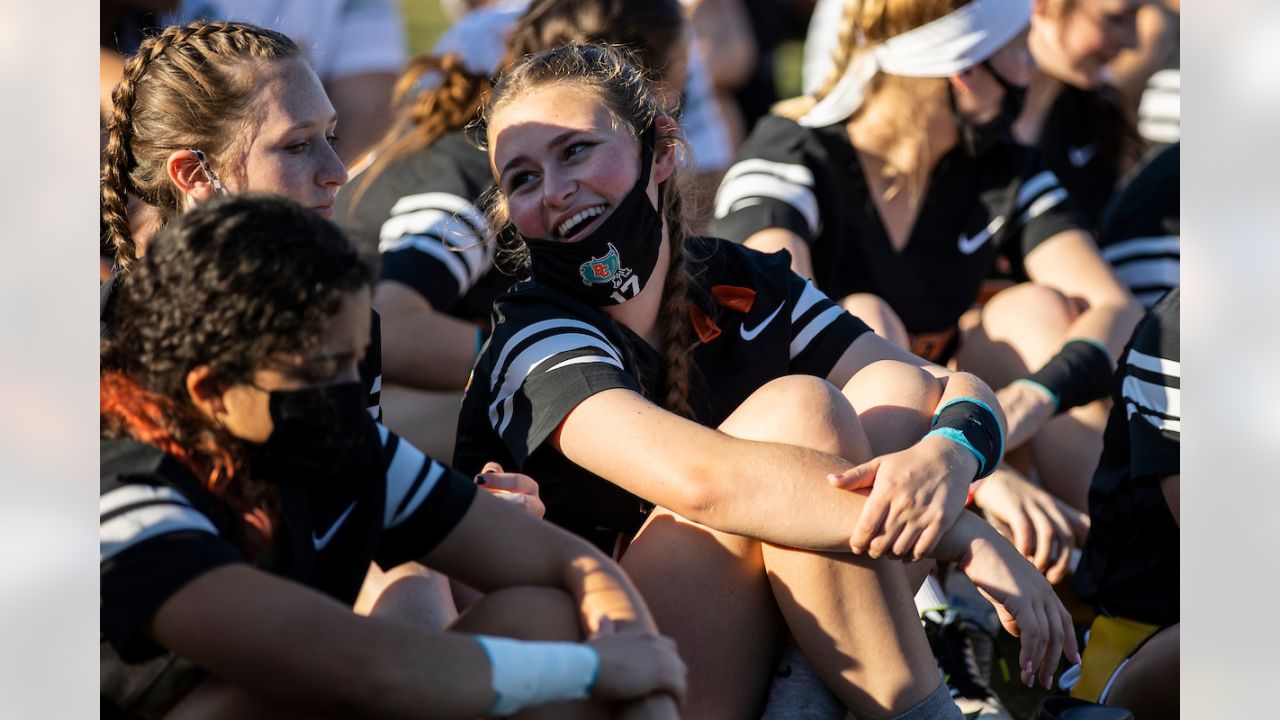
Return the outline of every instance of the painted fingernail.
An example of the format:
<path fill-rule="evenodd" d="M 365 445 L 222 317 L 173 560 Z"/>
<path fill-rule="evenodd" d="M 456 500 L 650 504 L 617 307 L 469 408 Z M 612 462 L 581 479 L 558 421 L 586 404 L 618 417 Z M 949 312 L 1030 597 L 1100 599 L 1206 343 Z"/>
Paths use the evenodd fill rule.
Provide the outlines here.
<path fill-rule="evenodd" d="M 484 485 L 486 481 L 482 475 L 478 475 L 473 479 L 477 485 Z"/>

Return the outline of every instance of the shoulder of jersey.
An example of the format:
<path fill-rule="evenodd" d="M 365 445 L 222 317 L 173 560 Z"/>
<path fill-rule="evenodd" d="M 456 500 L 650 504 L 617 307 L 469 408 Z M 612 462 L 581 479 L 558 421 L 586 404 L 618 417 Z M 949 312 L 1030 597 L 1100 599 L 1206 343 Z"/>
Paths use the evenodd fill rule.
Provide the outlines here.
<path fill-rule="evenodd" d="M 772 114 L 768 114 L 760 118 L 744 142 L 739 153 L 739 159 L 759 153 L 790 153 L 813 137 L 814 130 L 800 125 L 792 119 Z"/>
<path fill-rule="evenodd" d="M 182 463 L 172 456 L 153 446 L 128 439 L 115 439 L 100 441 L 100 465 L 101 489 L 104 493 L 112 487 L 124 484 L 131 478 L 146 479 L 152 482 L 160 480 L 180 488 L 185 492 L 190 492 L 198 486 L 196 478 Z"/>

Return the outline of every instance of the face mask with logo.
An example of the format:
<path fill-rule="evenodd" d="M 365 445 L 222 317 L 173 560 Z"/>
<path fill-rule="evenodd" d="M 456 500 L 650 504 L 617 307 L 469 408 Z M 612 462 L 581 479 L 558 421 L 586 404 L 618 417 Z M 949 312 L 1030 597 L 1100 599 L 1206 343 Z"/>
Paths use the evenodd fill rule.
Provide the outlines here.
<path fill-rule="evenodd" d="M 653 160 L 656 137 L 655 125 L 651 124 L 641 135 L 639 176 L 635 185 L 594 232 L 584 240 L 559 242 L 545 239 L 525 239 L 530 255 L 532 277 L 540 282 L 557 288 L 589 304 L 600 306 L 620 304 L 637 296 L 651 279 L 658 260 L 662 239 L 662 220 L 646 192 Z"/>
<path fill-rule="evenodd" d="M 967 155 L 973 158 L 980 158 L 1001 143 L 1012 139 L 1012 128 L 1023 108 L 1027 88 L 1010 83 L 985 59 L 980 63 L 1001 86 L 1004 91 L 1000 110 L 995 117 L 985 123 L 974 123 L 964 118 L 956 107 L 953 90 L 948 86 L 950 100 L 957 122 L 961 145 Z"/>
<path fill-rule="evenodd" d="M 296 480 L 307 483 L 323 483 L 339 480 L 358 482 L 383 473 L 380 442 L 366 408 L 366 395 L 361 384 L 352 382 L 293 390 L 269 390 L 269 412 L 274 426 L 271 434 L 255 453 L 253 459 L 256 474 L 273 481 Z"/>

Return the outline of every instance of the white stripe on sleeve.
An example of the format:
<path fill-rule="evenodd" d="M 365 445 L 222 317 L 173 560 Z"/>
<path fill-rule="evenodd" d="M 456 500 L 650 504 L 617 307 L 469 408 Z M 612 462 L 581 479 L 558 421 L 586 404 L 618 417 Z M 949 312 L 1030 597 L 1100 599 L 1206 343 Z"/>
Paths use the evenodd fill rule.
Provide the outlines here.
<path fill-rule="evenodd" d="M 715 218 L 723 218 L 739 207 L 747 205 L 746 201 L 756 198 L 772 198 L 788 204 L 803 216 L 811 234 L 816 235 L 820 228 L 818 203 L 813 192 L 814 179 L 811 170 L 801 165 L 778 163 L 760 159 L 751 159 L 739 162 L 732 166 L 721 183 L 716 196 Z"/>
<path fill-rule="evenodd" d="M 591 334 L 572 332 L 567 332 L 545 338 L 534 343 L 514 357 L 506 370 L 501 388 L 496 391 L 494 400 L 489 409 L 490 423 L 502 434 L 512 420 L 514 396 L 525 380 L 539 365 L 554 356 L 574 350 L 589 348 L 613 356 L 616 351 L 603 339 Z M 503 405 L 503 420 L 498 422 L 498 405 Z M 609 364 L 622 367 L 621 358 L 611 357 L 615 361 Z"/>
<path fill-rule="evenodd" d="M 133 546 L 155 537 L 173 532 L 192 531 L 218 535 L 218 531 L 208 517 L 189 505 L 170 502 L 158 504 L 145 505 L 113 517 L 100 525 L 100 562 L 104 562 Z"/>
<path fill-rule="evenodd" d="M 808 323 L 803 329 L 792 341 L 790 345 L 790 358 L 794 360 L 800 353 L 804 351 L 813 339 L 845 312 L 842 308 L 834 305 L 821 313 Z"/>
<path fill-rule="evenodd" d="M 1115 263 L 1136 255 L 1172 254 L 1176 255 L 1180 254 L 1180 237 L 1175 234 L 1165 236 L 1141 237 L 1128 238 L 1109 244 L 1101 249 L 1102 256 L 1110 262 Z"/>
<path fill-rule="evenodd" d="M 1171 417 L 1180 420 L 1180 389 L 1145 381 L 1133 376 L 1126 376 L 1122 384 L 1122 392 L 1131 416 L 1134 410 L 1133 406 Z"/>
<path fill-rule="evenodd" d="M 1142 353 L 1131 348 L 1125 362 L 1137 368 L 1180 379 L 1180 362 Z"/>

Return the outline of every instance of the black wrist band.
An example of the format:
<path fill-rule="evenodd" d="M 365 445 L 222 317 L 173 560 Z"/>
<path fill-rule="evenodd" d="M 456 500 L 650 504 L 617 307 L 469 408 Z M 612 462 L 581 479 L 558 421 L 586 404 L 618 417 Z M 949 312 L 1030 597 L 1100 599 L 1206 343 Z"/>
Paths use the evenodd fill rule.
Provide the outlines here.
<path fill-rule="evenodd" d="M 1112 360 L 1107 350 L 1097 342 L 1090 340 L 1075 339 L 1064 344 L 1060 351 L 1041 368 L 1022 380 L 1038 385 L 1050 393 L 1055 401 L 1055 415 L 1106 396 L 1109 392 L 1113 375 Z"/>
<path fill-rule="evenodd" d="M 988 405 L 977 399 L 965 397 L 951 400 L 941 407 L 935 415 L 931 423 L 933 428 L 927 435 L 941 435 L 958 443 L 973 453 L 980 463 L 975 479 L 980 479 L 992 473 L 1001 462 L 1004 446 L 1004 432 L 995 414 Z"/>

